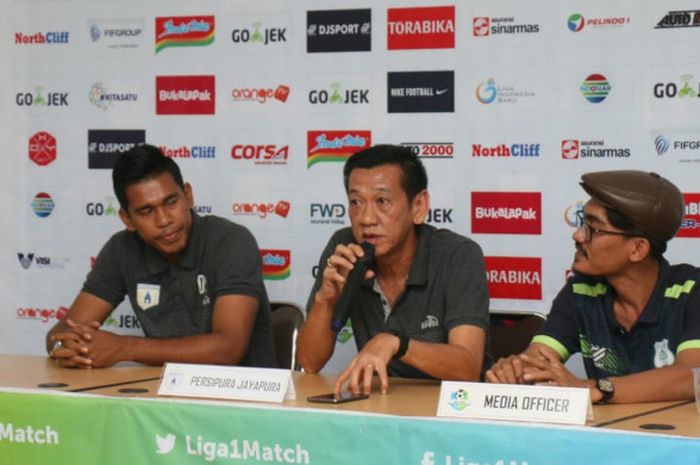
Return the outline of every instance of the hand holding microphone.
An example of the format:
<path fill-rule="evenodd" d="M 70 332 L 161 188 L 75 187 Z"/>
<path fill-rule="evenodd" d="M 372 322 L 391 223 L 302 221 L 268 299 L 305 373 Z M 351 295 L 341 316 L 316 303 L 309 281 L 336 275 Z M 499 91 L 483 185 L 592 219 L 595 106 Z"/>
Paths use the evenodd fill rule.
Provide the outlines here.
<path fill-rule="evenodd" d="M 346 277 L 345 283 L 338 299 L 335 305 L 333 315 L 331 322 L 331 329 L 334 331 L 340 331 L 348 319 L 352 305 L 358 294 L 366 273 L 374 264 L 374 245 L 367 243 L 363 243 L 359 245 L 363 248 L 364 255 L 356 260 L 353 268 Z"/>

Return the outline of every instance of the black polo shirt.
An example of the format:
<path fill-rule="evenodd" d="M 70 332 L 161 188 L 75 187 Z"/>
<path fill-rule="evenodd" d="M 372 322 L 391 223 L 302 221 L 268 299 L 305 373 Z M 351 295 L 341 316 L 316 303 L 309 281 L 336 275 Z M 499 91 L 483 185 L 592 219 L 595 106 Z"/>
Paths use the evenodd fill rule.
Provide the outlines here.
<path fill-rule="evenodd" d="M 259 305 L 247 353 L 240 365 L 274 367 L 274 354 L 269 302 L 262 279 L 262 265 L 258 247 L 254 237 L 245 227 L 215 216 L 200 217 L 193 212 L 193 221 L 189 239 L 182 258 L 175 264 L 168 262 L 156 250 L 144 243 L 137 233 L 124 230 L 117 233 L 102 248 L 91 271 L 87 277 L 82 290 L 109 302 L 116 307 L 126 294 L 146 336 L 152 338 L 175 338 L 210 333 L 212 329 L 212 317 L 215 300 L 220 296 L 238 294 L 251 296 L 258 300 Z"/>
<path fill-rule="evenodd" d="M 460 325 L 473 325 L 484 329 L 488 335 L 484 353 L 484 370 L 490 366 L 490 360 L 488 339 L 489 305 L 485 266 L 482 251 L 476 242 L 445 229 L 437 229 L 429 225 L 416 226 L 418 244 L 404 292 L 399 296 L 386 320 L 380 296 L 373 288 L 374 280 L 365 281 L 353 304 L 350 316 L 355 340 L 358 350 L 362 349 L 369 340 L 380 332 L 391 331 L 415 340 L 437 343 L 447 343 L 449 330 Z M 334 252 L 336 245 L 355 242 L 350 228 L 345 228 L 334 233 L 324 250 L 319 261 L 319 272 L 307 304 L 307 312 L 311 310 L 316 292 L 320 287 L 327 258 Z M 388 366 L 388 375 L 415 378 L 428 378 L 429 376 L 413 367 L 394 359 Z"/>
<path fill-rule="evenodd" d="M 662 259 L 658 280 L 650 299 L 638 320 L 629 332 L 619 325 L 614 315 L 613 306 L 615 291 L 604 279 L 578 275 L 569 279 L 554 301 L 546 322 L 539 333 L 532 341 L 544 344 L 554 349 L 564 361 L 574 352 L 581 352 L 588 377 L 594 379 L 631 374 L 673 364 L 677 354 L 683 350 L 700 347 L 700 293 L 698 289 L 700 270 L 690 265 L 685 264 L 670 266 L 667 261 Z"/>

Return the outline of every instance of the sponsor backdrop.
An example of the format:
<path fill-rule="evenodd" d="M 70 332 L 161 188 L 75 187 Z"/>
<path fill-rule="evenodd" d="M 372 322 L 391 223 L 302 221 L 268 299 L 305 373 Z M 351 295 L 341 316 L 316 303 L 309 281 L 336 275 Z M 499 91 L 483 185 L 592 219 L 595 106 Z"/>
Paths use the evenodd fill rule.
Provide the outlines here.
<path fill-rule="evenodd" d="M 495 2 L 375 1 L 263 1 L 120 2 L 67 0 L 61 2 L 0 0 L 0 53 L 10 65 L 0 68 L 1 136 L 4 167 L 0 172 L 4 218 L 0 246 L 0 289 L 5 300 L 0 317 L 0 352 L 41 354 L 45 332 L 66 312 L 104 241 L 121 227 L 109 173 L 117 153 L 147 140 L 178 162 L 194 190 L 197 213 L 219 215 L 249 227 L 258 239 L 270 298 L 304 306 L 323 246 L 333 230 L 349 224 L 341 174 L 343 162 L 351 153 L 375 143 L 406 144 L 422 158 L 429 172 L 431 197 L 430 223 L 474 238 L 485 250 L 492 310 L 547 312 L 571 265 L 575 214 L 587 199 L 577 182 L 585 171 L 632 168 L 657 171 L 675 181 L 685 194 L 687 218 L 667 254 L 670 260 L 699 263 L 700 195 L 695 169 L 700 169 L 700 59 L 695 58 L 700 28 L 700 4 L 684 1 Z M 104 324 L 110 331 L 139 334 L 140 328 L 126 302 Z M 354 351 L 350 328 L 339 334 L 339 353 L 329 368 L 337 369 Z"/>

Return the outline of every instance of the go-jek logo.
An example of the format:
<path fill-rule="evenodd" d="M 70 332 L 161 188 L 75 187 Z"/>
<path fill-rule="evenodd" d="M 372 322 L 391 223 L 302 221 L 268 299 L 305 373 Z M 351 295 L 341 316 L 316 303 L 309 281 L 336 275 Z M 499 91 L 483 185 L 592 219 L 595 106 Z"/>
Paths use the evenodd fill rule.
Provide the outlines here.
<path fill-rule="evenodd" d="M 170 433 L 163 437 L 159 436 L 161 435 L 156 434 L 156 448 L 157 446 L 156 452 L 159 454 L 169 454 L 174 448 L 176 441 L 175 434 Z"/>

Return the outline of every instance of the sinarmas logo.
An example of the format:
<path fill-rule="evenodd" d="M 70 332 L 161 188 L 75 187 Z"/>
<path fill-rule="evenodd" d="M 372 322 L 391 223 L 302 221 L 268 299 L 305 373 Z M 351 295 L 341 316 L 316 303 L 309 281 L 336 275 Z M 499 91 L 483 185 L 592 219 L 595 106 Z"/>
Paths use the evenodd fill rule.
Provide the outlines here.
<path fill-rule="evenodd" d="M 156 452 L 159 454 L 169 454 L 173 449 L 175 445 L 175 434 L 170 433 L 165 436 L 166 437 L 162 437 L 156 433 L 156 444 L 157 448 Z"/>

